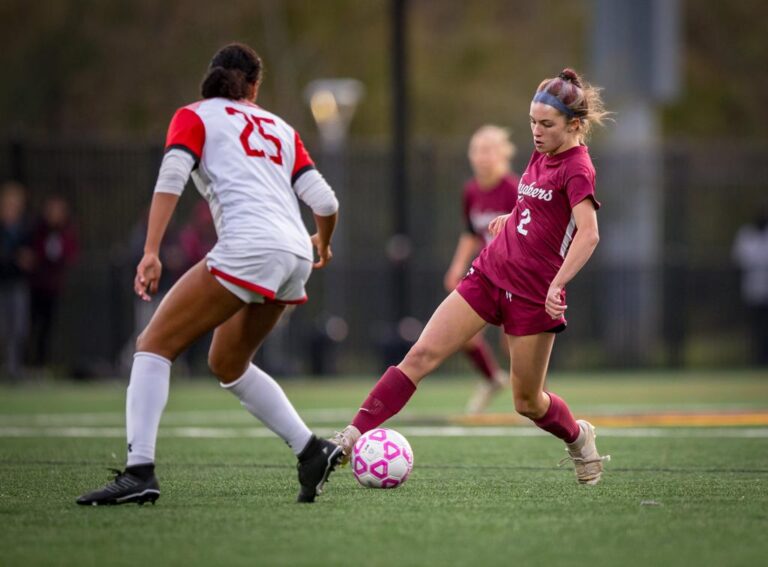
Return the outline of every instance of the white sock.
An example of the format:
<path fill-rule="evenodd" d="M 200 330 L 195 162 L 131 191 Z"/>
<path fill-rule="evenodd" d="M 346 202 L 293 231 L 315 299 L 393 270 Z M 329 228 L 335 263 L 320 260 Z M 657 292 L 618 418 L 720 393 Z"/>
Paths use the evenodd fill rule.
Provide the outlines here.
<path fill-rule="evenodd" d="M 313 434 L 300 417 L 280 386 L 265 372 L 251 363 L 245 373 L 234 382 L 220 385 L 239 398 L 242 405 L 252 414 L 286 442 L 296 455 L 302 451 Z"/>
<path fill-rule="evenodd" d="M 156 442 L 161 415 L 168 400 L 170 376 L 171 361 L 161 356 L 146 352 L 137 352 L 134 357 L 126 401 L 126 427 L 128 447 L 127 467 L 150 463 L 154 463 Z"/>

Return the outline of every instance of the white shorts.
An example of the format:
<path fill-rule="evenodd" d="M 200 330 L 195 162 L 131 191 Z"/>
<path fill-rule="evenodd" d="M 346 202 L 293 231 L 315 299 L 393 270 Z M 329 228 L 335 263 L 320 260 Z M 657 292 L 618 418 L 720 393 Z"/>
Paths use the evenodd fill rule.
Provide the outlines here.
<path fill-rule="evenodd" d="M 265 251 L 258 255 L 248 256 L 228 254 L 217 246 L 207 255 L 207 266 L 210 273 L 227 289 L 246 303 L 262 303 L 301 304 L 307 301 L 305 285 L 311 275 L 312 263 L 308 260 L 286 251 L 272 250 Z"/>

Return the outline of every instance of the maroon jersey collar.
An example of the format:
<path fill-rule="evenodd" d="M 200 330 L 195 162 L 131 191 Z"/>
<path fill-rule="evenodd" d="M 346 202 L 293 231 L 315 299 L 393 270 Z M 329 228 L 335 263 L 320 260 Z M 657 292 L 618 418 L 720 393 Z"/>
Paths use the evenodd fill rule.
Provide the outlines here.
<path fill-rule="evenodd" d="M 553 156 L 544 155 L 543 164 L 548 167 L 556 167 L 566 159 L 576 155 L 588 153 L 588 147 L 584 145 L 580 145 Z"/>

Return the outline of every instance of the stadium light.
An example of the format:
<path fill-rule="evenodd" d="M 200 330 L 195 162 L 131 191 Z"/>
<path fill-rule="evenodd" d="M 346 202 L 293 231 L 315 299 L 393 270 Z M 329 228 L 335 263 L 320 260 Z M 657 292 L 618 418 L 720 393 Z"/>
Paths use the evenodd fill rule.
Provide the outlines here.
<path fill-rule="evenodd" d="M 348 78 L 335 78 L 331 79 L 320 79 L 310 82 L 305 89 L 305 97 L 310 107 L 314 119 L 317 125 L 324 147 L 332 150 L 343 146 L 347 136 L 348 128 L 359 102 L 365 94 L 365 87 L 359 80 Z"/>

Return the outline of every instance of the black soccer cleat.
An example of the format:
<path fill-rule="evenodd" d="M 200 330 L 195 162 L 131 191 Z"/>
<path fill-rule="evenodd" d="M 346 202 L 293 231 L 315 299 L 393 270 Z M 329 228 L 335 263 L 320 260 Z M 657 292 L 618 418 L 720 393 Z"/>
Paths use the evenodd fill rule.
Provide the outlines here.
<path fill-rule="evenodd" d="M 146 501 L 154 504 L 160 495 L 159 484 L 154 474 L 154 465 L 144 465 L 137 467 L 128 467 L 124 472 L 117 469 L 110 469 L 115 475 L 115 479 L 101 488 L 80 496 L 76 501 L 79 505 L 95 506 L 104 505 L 114 505 L 130 503 L 136 503 L 142 506 Z"/>
<path fill-rule="evenodd" d="M 305 503 L 310 503 L 315 501 L 316 496 L 322 492 L 323 487 L 329 476 L 341 459 L 343 455 L 341 447 L 325 439 L 319 439 L 313 435 L 307 445 L 298 457 L 297 467 L 300 490 L 296 502 Z"/>

